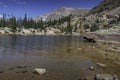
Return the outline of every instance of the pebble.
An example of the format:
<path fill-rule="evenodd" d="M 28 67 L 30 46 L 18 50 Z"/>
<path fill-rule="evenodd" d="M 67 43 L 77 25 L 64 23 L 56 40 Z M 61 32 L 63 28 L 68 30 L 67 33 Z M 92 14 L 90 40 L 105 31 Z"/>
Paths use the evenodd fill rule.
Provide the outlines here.
<path fill-rule="evenodd" d="M 94 70 L 95 68 L 92 66 L 89 67 L 90 70 Z"/>
<path fill-rule="evenodd" d="M 95 49 L 97 47 L 92 47 Z"/>
<path fill-rule="evenodd" d="M 76 49 L 79 51 L 83 49 L 81 48 Z"/>

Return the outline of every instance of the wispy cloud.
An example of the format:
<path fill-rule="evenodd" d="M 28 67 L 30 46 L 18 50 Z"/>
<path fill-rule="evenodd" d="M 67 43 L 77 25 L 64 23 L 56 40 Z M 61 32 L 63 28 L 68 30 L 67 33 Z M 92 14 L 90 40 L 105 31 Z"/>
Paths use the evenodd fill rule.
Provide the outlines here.
<path fill-rule="evenodd" d="M 4 3 L 5 2 L 0 1 L 0 6 L 6 8 L 9 6 Z"/>
<path fill-rule="evenodd" d="M 2 2 L 0 2 L 0 4 L 5 4 Z"/>
<path fill-rule="evenodd" d="M 3 7 L 7 8 L 9 6 L 5 5 Z"/>
<path fill-rule="evenodd" d="M 26 5 L 27 3 L 23 1 L 18 1 L 15 3 L 19 4 Z"/>

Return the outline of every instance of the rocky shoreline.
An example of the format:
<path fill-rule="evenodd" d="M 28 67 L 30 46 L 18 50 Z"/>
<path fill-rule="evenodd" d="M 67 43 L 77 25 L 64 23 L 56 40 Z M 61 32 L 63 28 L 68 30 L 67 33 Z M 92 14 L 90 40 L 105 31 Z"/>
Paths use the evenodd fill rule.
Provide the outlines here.
<path fill-rule="evenodd" d="M 102 34 L 94 32 L 88 32 L 90 33 L 86 33 L 82 35 L 83 37 L 84 38 L 89 41 L 89 39 L 91 39 L 97 42 L 101 41 L 99 40 L 110 41 L 116 41 L 120 42 L 120 33 L 116 34 Z"/>
<path fill-rule="evenodd" d="M 26 29 L 24 28 L 18 29 L 18 27 L 16 31 L 12 31 L 12 29 L 7 27 L 4 28 L 1 28 L 0 31 L 0 35 L 70 35 L 72 34 L 66 34 L 65 32 L 61 32 L 59 29 L 49 28 L 51 29 L 48 28 L 44 30 L 36 29 L 32 28 Z M 74 36 L 80 36 L 80 33 L 74 32 L 72 32 L 73 37 Z"/>
<path fill-rule="evenodd" d="M 103 34 L 91 33 L 87 33 L 83 35 L 83 38 L 90 42 L 95 42 L 99 44 L 107 44 L 109 46 L 106 50 L 106 51 L 111 52 L 115 52 L 120 53 L 120 45 L 119 47 L 120 43 L 120 34 Z"/>
<path fill-rule="evenodd" d="M 109 73 L 112 72 L 113 74 L 113 72 L 119 75 L 120 75 L 119 70 L 118 71 L 114 71 L 120 66 L 120 53 L 119 55 L 120 51 L 120 36 L 119 32 L 118 34 L 102 34 L 94 32 L 90 32 L 92 33 L 86 33 L 83 35 L 82 36 L 86 41 L 94 43 L 93 42 L 95 43 L 95 47 L 93 48 L 98 49 L 96 48 L 100 49 L 100 48 L 104 50 L 105 51 L 101 51 L 101 53 L 95 54 L 97 53 L 93 53 L 93 55 L 89 55 L 95 62 L 99 62 L 104 63 L 108 65 L 108 69 L 105 69 L 105 71 Z M 113 71 L 109 70 L 111 69 L 115 69 Z M 111 78 L 110 80 L 112 80 Z"/>

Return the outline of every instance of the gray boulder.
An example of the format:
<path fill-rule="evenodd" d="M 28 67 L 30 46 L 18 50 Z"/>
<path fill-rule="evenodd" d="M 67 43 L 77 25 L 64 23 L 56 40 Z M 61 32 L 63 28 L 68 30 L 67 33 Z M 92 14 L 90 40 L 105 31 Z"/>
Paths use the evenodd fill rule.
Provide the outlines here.
<path fill-rule="evenodd" d="M 97 74 L 96 73 L 95 78 L 94 80 L 118 80 L 118 79 L 117 75 L 113 74 Z"/>

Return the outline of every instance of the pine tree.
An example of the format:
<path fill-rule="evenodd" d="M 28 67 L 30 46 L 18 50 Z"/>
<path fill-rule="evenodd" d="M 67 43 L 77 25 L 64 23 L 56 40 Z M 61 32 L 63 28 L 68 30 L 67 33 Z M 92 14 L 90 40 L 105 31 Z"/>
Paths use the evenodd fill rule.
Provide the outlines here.
<path fill-rule="evenodd" d="M 93 32 L 100 29 L 99 28 L 96 24 L 93 24 L 90 30 L 92 31 L 90 32 Z"/>
<path fill-rule="evenodd" d="M 15 16 L 11 16 L 13 17 L 9 18 L 8 22 L 8 26 L 12 29 L 12 32 L 15 32 L 16 30 L 17 23 L 16 18 Z"/>
<path fill-rule="evenodd" d="M 77 30 L 77 24 L 76 22 L 74 32 L 78 31 Z"/>
<path fill-rule="evenodd" d="M 68 33 L 72 34 L 72 30 L 71 21 L 71 16 L 70 16 L 66 19 L 69 21 L 67 21 L 66 34 Z"/>
<path fill-rule="evenodd" d="M 22 24 L 25 28 L 28 28 L 27 21 L 27 14 L 25 14 Z"/>
<path fill-rule="evenodd" d="M 2 27 L 6 27 L 6 14 L 3 14 L 3 18 L 1 20 L 1 25 Z"/>

